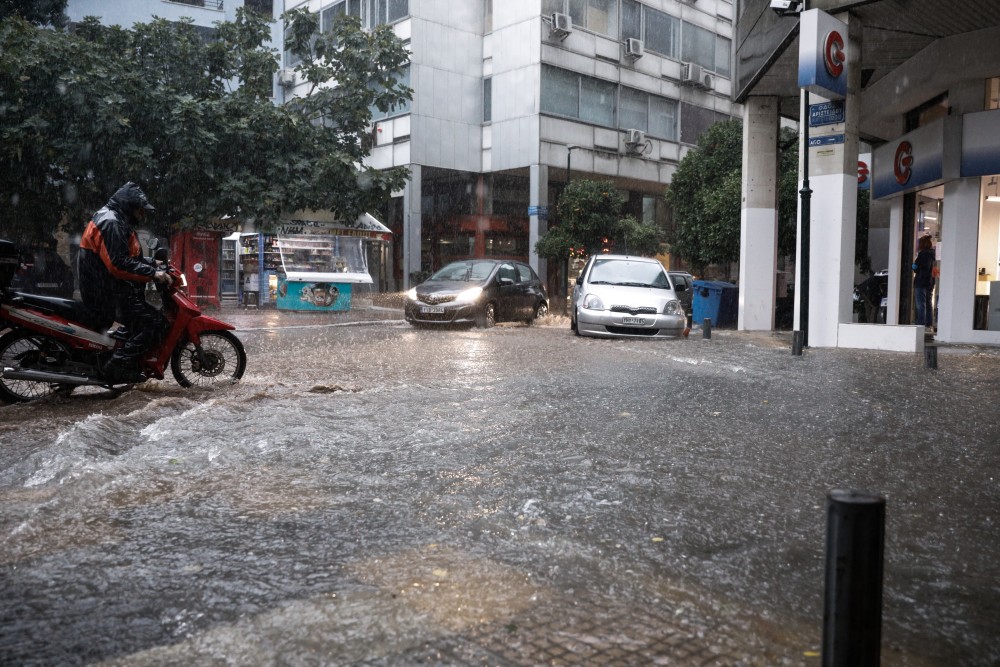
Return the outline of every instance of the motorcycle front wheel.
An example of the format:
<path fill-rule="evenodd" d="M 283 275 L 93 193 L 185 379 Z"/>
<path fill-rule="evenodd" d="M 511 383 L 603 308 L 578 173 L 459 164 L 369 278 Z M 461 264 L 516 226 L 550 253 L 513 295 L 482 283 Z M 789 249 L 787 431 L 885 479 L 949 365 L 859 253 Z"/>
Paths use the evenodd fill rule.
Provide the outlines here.
<path fill-rule="evenodd" d="M 210 387 L 220 384 L 233 384 L 243 376 L 246 365 L 246 353 L 240 340 L 229 331 L 207 331 L 200 334 L 201 346 L 201 354 L 192 341 L 186 341 L 175 349 L 171 357 L 171 371 L 176 381 L 183 387 L 201 386 Z"/>
<path fill-rule="evenodd" d="M 13 330 L 0 337 L 0 371 L 4 368 L 46 370 L 42 367 L 51 361 L 68 355 L 66 348 L 59 342 L 45 336 L 37 335 L 25 331 Z M 59 391 L 62 386 L 54 383 L 0 377 L 0 400 L 9 403 L 25 402 L 47 397 Z"/>

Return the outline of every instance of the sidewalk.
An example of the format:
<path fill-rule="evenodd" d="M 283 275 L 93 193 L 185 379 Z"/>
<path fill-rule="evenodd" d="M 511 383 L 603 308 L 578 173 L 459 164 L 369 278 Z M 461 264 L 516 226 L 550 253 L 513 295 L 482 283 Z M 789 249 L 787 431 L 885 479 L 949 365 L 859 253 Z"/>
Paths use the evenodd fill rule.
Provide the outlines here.
<path fill-rule="evenodd" d="M 205 310 L 207 315 L 219 318 L 236 326 L 237 330 L 269 329 L 308 326 L 330 326 L 404 320 L 403 305 L 404 293 L 382 293 L 356 299 L 350 310 L 325 312 L 293 311 L 280 310 L 273 306 L 245 308 L 241 306 Z"/>

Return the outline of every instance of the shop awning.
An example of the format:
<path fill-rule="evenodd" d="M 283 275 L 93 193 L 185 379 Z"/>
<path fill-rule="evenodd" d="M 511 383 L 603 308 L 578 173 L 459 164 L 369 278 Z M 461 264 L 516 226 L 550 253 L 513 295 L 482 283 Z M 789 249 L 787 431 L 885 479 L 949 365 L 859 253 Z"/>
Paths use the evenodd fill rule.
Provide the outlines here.
<path fill-rule="evenodd" d="M 336 218 L 332 213 L 320 211 L 298 211 L 281 220 L 274 231 L 277 235 L 282 236 L 306 234 L 324 234 L 342 236 L 350 236 L 381 240 L 392 240 L 391 230 L 369 213 L 364 213 L 355 220 L 351 222 Z"/>

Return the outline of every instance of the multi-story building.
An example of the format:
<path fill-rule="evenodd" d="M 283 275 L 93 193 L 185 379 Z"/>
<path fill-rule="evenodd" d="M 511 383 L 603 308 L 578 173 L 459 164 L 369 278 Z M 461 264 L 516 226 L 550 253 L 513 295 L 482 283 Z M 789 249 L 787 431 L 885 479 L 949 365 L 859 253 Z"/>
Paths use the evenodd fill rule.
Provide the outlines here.
<path fill-rule="evenodd" d="M 358 14 L 367 28 L 387 22 L 409 46 L 412 61 L 402 77 L 414 91 L 411 104 L 374 117 L 374 149 L 368 162 L 376 167 L 408 166 L 411 180 L 382 213 L 396 238 L 392 275 L 397 289 L 407 287 L 418 275 L 452 259 L 473 256 L 505 256 L 529 261 L 544 278 L 547 268 L 534 253 L 534 244 L 545 231 L 559 193 L 570 177 L 608 179 L 629 193 L 629 209 L 638 218 L 666 223 L 669 215 L 662 197 L 679 160 L 711 124 L 741 113 L 730 100 L 734 9 L 731 0 L 524 0 L 518 2 L 403 0 L 285 0 L 285 10 L 304 7 L 320 15 L 320 29 L 326 31 L 340 13 Z M 298 94 L 289 54 L 285 54 L 284 95 Z"/>
<path fill-rule="evenodd" d="M 741 329 L 771 329 L 774 323 L 776 211 L 775 194 L 776 133 L 779 116 L 798 120 L 806 107 L 800 94 L 800 52 L 823 58 L 824 69 L 846 79 L 843 105 L 829 95 L 810 95 L 810 184 L 812 191 L 809 244 L 799 254 L 810 257 L 808 279 L 798 277 L 799 293 L 808 292 L 807 309 L 797 308 L 797 328 L 808 333 L 809 346 L 922 350 L 927 330 L 915 322 L 913 263 L 920 237 L 930 236 L 936 253 L 932 327 L 939 341 L 1000 344 L 1000 247 L 998 243 L 1000 147 L 1000 3 L 982 0 L 812 0 L 787 4 L 822 11 L 841 22 L 828 30 L 800 31 L 801 14 L 775 13 L 767 0 L 739 0 L 735 66 L 736 98 L 745 108 L 743 215 L 740 324 Z M 885 325 L 856 324 L 852 320 L 859 145 L 865 143 L 874 147 L 871 176 L 872 230 L 874 268 L 888 270 Z"/>

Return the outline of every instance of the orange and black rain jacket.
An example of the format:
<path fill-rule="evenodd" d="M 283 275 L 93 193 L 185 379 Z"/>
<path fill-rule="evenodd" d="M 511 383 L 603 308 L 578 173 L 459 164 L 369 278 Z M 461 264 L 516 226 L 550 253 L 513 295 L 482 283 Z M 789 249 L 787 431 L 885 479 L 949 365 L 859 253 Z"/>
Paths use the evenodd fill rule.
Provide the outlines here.
<path fill-rule="evenodd" d="M 137 195 L 131 183 L 117 191 L 103 208 L 98 211 L 86 227 L 81 241 L 78 267 L 81 295 L 85 304 L 95 310 L 106 310 L 109 304 L 118 303 L 139 293 L 144 285 L 155 276 L 155 267 L 143 258 L 140 243 L 126 213 L 136 206 L 136 198 L 143 195 L 140 189 Z"/>

